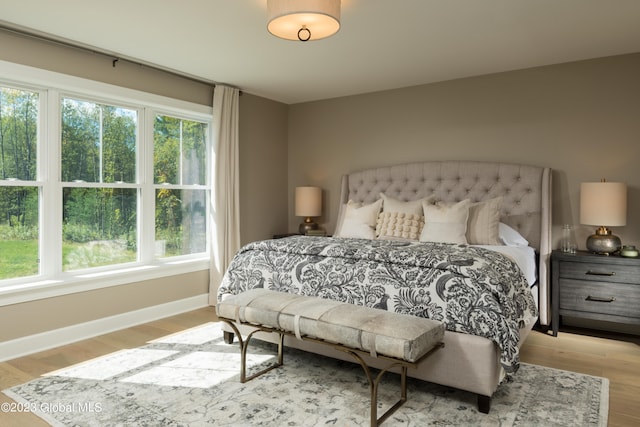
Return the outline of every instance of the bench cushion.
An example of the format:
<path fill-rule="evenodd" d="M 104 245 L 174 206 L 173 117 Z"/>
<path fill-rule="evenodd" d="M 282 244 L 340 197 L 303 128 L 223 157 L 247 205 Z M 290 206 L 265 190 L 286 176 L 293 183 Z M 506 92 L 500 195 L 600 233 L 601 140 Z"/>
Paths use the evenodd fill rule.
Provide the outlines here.
<path fill-rule="evenodd" d="M 373 355 L 380 354 L 412 362 L 416 361 L 443 340 L 445 325 L 438 321 L 320 298 L 280 292 L 260 288 L 229 296 L 217 304 L 216 310 L 220 317 L 281 330 L 295 334 L 299 337 L 307 336 L 369 352 Z"/>

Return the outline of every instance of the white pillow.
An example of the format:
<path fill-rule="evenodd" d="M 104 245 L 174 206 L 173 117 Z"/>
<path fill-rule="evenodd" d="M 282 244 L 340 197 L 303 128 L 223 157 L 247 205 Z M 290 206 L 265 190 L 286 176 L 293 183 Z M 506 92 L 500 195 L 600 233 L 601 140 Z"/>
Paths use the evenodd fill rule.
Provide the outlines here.
<path fill-rule="evenodd" d="M 503 223 L 499 223 L 499 237 L 504 245 L 517 247 L 522 246 L 529 246 L 529 242 L 517 231 L 508 225 Z"/>
<path fill-rule="evenodd" d="M 467 223 L 469 212 L 470 200 L 467 199 L 455 204 L 447 204 L 439 203 L 434 205 L 427 202 L 423 203 L 423 207 L 425 223 L 419 240 L 425 242 L 435 242 L 465 244 L 467 243 L 466 237 Z"/>
<path fill-rule="evenodd" d="M 380 193 L 380 197 L 382 198 L 383 202 L 383 212 L 393 212 L 402 213 L 410 215 L 423 216 L 423 200 L 431 202 L 434 200 L 435 196 L 430 196 L 426 198 L 421 199 L 412 201 L 402 201 L 391 197 L 384 194 L 385 193 Z"/>
<path fill-rule="evenodd" d="M 499 238 L 500 207 L 502 200 L 501 196 L 496 198 L 471 204 L 469 208 L 469 214 L 466 237 L 468 243 L 474 245 L 501 245 L 502 243 Z"/>
<path fill-rule="evenodd" d="M 376 222 L 382 205 L 382 198 L 375 202 L 367 205 L 363 205 L 350 200 L 347 204 L 343 221 L 340 228 L 335 234 L 336 237 L 344 237 L 359 238 L 374 239 Z"/>

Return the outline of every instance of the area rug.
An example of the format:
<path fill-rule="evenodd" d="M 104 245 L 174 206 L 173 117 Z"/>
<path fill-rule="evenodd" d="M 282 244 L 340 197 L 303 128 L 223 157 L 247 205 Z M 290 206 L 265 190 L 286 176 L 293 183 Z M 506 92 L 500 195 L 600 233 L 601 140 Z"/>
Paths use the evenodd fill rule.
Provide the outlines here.
<path fill-rule="evenodd" d="M 144 347 L 121 351 L 48 374 L 31 382 L 8 389 L 4 393 L 54 426 L 362 426 L 369 425 L 369 389 L 362 368 L 358 365 L 292 349 L 285 350 L 285 365 L 244 384 L 239 383 L 239 353 L 237 344 L 227 345 L 222 339 L 220 324 L 211 323 L 151 342 Z M 393 426 L 606 426 L 608 413 L 608 379 L 526 364 L 522 365 L 514 381 L 502 384 L 494 395 L 490 414 L 478 413 L 475 394 L 410 379 L 408 383 L 408 401 L 383 424 Z M 399 376 L 388 373 L 380 386 L 379 403 L 382 412 L 399 397 Z M 251 348 L 248 360 L 254 371 L 273 360 L 273 345 L 259 342 Z"/>

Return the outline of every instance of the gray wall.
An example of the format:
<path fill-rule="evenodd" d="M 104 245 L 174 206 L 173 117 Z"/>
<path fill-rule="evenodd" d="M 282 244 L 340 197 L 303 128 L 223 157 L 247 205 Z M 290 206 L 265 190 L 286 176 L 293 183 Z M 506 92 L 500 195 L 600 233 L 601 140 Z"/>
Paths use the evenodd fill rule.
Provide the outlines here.
<path fill-rule="evenodd" d="M 587 236 L 593 232 L 594 227 L 579 225 L 579 188 L 582 181 L 599 181 L 603 176 L 609 181 L 622 181 L 628 184 L 628 226 L 613 228 L 625 243 L 640 245 L 640 178 L 638 171 L 640 151 L 640 53 L 489 75 L 401 89 L 294 105 L 289 108 L 289 230 L 295 230 L 300 219 L 293 215 L 293 189 L 299 185 L 320 185 L 324 190 L 324 213 L 320 221 L 331 233 L 336 222 L 340 175 L 365 168 L 425 160 L 461 160 L 502 161 L 553 167 L 553 207 L 554 239 L 558 240 L 562 223 L 576 225 L 578 247 L 583 248 Z"/>
<path fill-rule="evenodd" d="M 36 39 L 18 35 L 0 29 L 0 59 L 39 68 L 125 87 L 205 105 L 212 105 L 213 86 L 199 83 L 136 64 L 129 63 L 123 60 L 118 62 L 113 66 L 113 58 L 99 54 L 89 53 L 83 50 L 70 48 L 58 44 L 43 42 Z"/>
<path fill-rule="evenodd" d="M 0 341 L 6 341 L 87 322 L 167 303 L 207 293 L 209 276 L 207 270 L 190 273 L 93 290 L 0 307 Z"/>
<path fill-rule="evenodd" d="M 240 180 L 241 198 L 240 202 L 241 220 L 241 240 L 244 245 L 252 241 L 270 238 L 287 230 L 287 137 L 288 107 L 284 104 L 248 94 L 243 94 L 240 99 Z"/>

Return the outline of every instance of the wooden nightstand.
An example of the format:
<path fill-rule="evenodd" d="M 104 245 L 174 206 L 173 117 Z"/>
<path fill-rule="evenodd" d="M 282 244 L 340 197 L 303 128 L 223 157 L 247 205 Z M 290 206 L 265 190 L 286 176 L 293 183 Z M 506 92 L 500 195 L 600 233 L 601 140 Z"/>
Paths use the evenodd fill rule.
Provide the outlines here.
<path fill-rule="evenodd" d="M 553 335 L 557 336 L 560 323 L 560 316 L 564 315 L 573 317 L 635 325 L 640 325 L 640 258 L 626 258 L 618 256 L 603 256 L 580 251 L 576 254 L 567 254 L 554 250 L 551 257 L 552 313 L 552 325 Z"/>
<path fill-rule="evenodd" d="M 271 238 L 276 239 L 285 238 L 287 237 L 300 235 L 302 234 L 296 233 L 284 233 L 282 234 L 276 234 Z"/>

